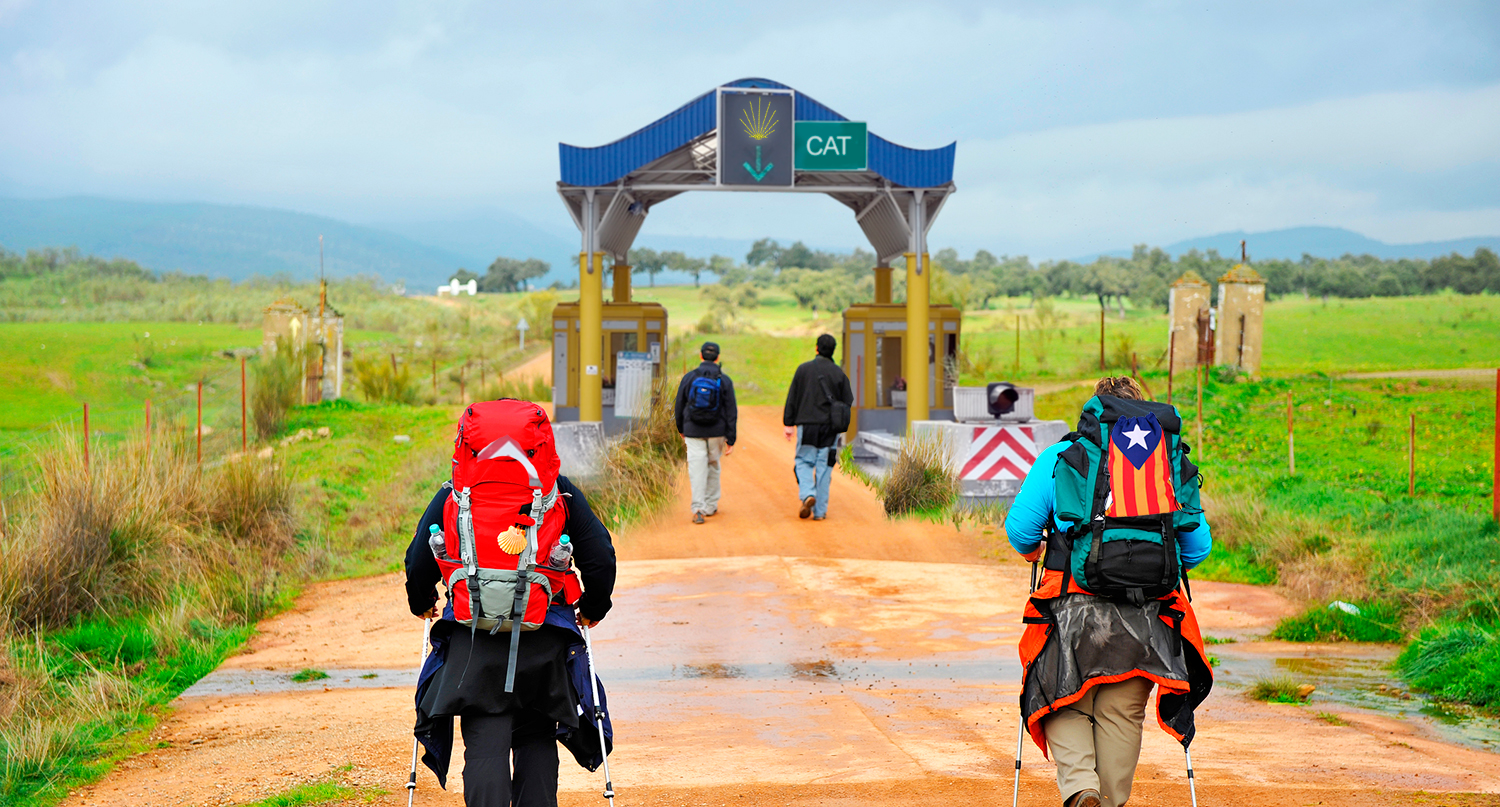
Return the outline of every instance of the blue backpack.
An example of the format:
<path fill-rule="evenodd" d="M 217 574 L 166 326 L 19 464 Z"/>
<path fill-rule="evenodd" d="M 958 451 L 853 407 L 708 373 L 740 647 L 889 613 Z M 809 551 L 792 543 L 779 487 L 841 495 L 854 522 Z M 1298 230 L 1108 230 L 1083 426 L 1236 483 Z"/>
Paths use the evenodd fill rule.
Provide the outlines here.
<path fill-rule="evenodd" d="M 694 423 L 707 426 L 716 424 L 719 420 L 721 376 L 699 376 L 691 382 L 687 396 L 688 417 Z"/>

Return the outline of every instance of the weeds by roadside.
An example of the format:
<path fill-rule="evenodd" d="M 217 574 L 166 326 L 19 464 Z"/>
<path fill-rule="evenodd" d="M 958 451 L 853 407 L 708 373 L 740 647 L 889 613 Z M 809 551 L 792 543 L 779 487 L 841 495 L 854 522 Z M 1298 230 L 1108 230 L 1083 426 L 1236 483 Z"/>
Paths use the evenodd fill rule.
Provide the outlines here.
<path fill-rule="evenodd" d="M 257 436 L 262 440 L 269 439 L 280 433 L 288 412 L 303 401 L 304 363 L 307 359 L 307 351 L 294 348 L 289 339 L 277 339 L 277 349 L 256 363 L 254 373 L 254 390 L 251 396 L 251 410 Z"/>
<path fill-rule="evenodd" d="M 247 637 L 254 621 L 282 592 L 283 559 L 295 540 L 291 488 L 277 466 L 249 457 L 201 468 L 185 445 L 135 439 L 113 448 L 96 446 L 86 464 L 77 436 L 64 432 L 41 456 L 37 489 L 0 540 L 0 622 L 4 651 L 0 667 L 0 745 L 5 749 L 5 767 L 0 773 L 0 802 L 51 803 L 71 784 L 94 776 L 135 741 L 133 732 L 151 727 L 156 719 L 155 710 L 215 666 Z"/>
<path fill-rule="evenodd" d="M 878 492 L 886 513 L 895 516 L 935 513 L 945 520 L 960 491 L 959 483 L 948 468 L 948 461 L 944 445 L 938 440 L 917 437 L 904 439 L 897 456 Z"/>
<path fill-rule="evenodd" d="M 1248 690 L 1246 694 L 1253 699 L 1273 703 L 1301 704 L 1307 700 L 1315 689 L 1312 685 L 1302 683 L 1288 676 L 1276 676 L 1256 680 Z"/>
<path fill-rule="evenodd" d="M 673 398 L 671 388 L 663 383 L 655 392 L 648 417 L 639 420 L 623 438 L 610 444 L 604 454 L 601 472 L 596 477 L 574 480 L 588 497 L 591 507 L 605 525 L 614 530 L 643 519 L 670 502 L 680 467 L 686 462 L 686 447 L 677 430 L 672 410 Z"/>

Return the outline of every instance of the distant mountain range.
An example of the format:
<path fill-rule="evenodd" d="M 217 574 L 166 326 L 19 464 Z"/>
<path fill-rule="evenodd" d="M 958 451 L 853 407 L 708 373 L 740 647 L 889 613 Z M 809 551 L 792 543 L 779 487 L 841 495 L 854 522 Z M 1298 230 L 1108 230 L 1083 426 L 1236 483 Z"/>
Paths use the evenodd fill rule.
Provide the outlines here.
<path fill-rule="evenodd" d="M 327 217 L 269 208 L 201 203 L 149 203 L 82 197 L 53 199 L 0 198 L 0 246 L 17 253 L 36 248 L 75 246 L 88 255 L 129 258 L 152 270 L 242 279 L 255 275 L 286 274 L 301 280 L 317 277 L 319 233 L 325 237 L 325 269 L 330 276 L 375 275 L 392 282 L 403 281 L 412 292 L 423 292 L 447 281 L 460 266 L 482 274 L 495 257 L 540 258 L 554 267 L 541 283 L 576 280 L 577 234 L 548 230 L 505 213 L 446 220 L 358 225 Z M 1175 256 L 1193 249 L 1216 249 L 1224 256 L 1237 256 L 1240 240 L 1247 240 L 1251 259 L 1299 258 L 1305 253 L 1328 258 L 1350 253 L 1390 258 L 1430 258 L 1454 252 L 1469 254 L 1480 245 L 1500 250 L 1500 236 L 1407 244 L 1388 244 L 1340 227 L 1301 227 L 1257 233 L 1232 232 L 1181 241 L 1163 248 Z M 637 244 L 657 250 L 679 250 L 697 258 L 719 253 L 741 262 L 754 240 L 644 234 Z M 666 272 L 657 277 L 658 284 L 691 282 L 689 276 Z M 1098 255 L 1129 256 L 1129 248 L 1087 255 L 1077 260 L 1090 261 Z"/>
<path fill-rule="evenodd" d="M 1500 251 L 1500 236 L 1478 237 L 1441 241 L 1401 244 L 1392 244 L 1376 240 L 1347 229 L 1332 227 L 1299 227 L 1256 233 L 1236 231 L 1184 240 L 1165 246 L 1164 250 L 1175 257 L 1195 249 L 1204 252 L 1215 248 L 1222 256 L 1237 258 L 1240 252 L 1240 241 L 1244 239 L 1250 260 L 1279 259 L 1299 260 L 1305 253 L 1316 257 L 1335 258 L 1346 254 L 1361 255 L 1367 254 L 1386 259 L 1411 258 L 1429 259 L 1457 252 L 1468 255 L 1482 245 Z M 1100 255 L 1129 258 L 1133 251 L 1129 249 L 1117 249 L 1076 259 L 1081 262 L 1088 262 Z"/>

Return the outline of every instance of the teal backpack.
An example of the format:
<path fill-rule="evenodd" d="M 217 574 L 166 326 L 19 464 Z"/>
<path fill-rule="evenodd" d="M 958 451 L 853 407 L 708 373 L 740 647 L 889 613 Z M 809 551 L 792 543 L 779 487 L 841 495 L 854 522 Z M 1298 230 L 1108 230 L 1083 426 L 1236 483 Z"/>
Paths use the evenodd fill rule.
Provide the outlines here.
<path fill-rule="evenodd" d="M 1073 524 L 1067 531 L 1049 535 L 1046 568 L 1064 571 L 1063 593 L 1070 577 L 1091 594 L 1137 605 L 1173 592 L 1184 578 L 1177 540 L 1178 532 L 1196 530 L 1201 523 L 1200 470 L 1187 458 L 1191 448 L 1180 440 L 1181 417 L 1171 405 L 1098 394 L 1085 404 L 1076 430 L 1062 439 L 1071 444 L 1061 452 L 1054 469 L 1056 518 Z"/>

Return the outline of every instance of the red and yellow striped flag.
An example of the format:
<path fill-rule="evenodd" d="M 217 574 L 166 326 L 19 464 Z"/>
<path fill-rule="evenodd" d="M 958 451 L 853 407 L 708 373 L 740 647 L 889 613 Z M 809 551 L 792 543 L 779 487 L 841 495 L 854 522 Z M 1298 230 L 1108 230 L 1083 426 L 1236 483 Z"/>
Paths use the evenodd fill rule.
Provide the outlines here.
<path fill-rule="evenodd" d="M 1131 517 L 1170 513 L 1179 509 L 1172 484 L 1168 441 L 1155 415 L 1149 413 L 1142 417 L 1122 417 L 1112 426 L 1108 456 L 1111 500 L 1105 512 L 1106 517 Z"/>

